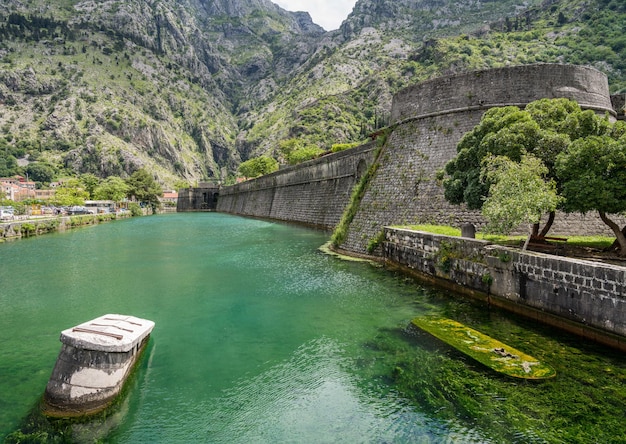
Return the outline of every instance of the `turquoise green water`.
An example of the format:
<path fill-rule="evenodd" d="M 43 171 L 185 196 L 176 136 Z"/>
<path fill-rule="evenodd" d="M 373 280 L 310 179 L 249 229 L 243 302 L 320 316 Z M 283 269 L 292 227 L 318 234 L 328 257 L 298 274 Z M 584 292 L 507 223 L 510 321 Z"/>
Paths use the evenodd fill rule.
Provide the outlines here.
<path fill-rule="evenodd" d="M 317 248 L 327 240 L 327 234 L 298 227 L 216 214 L 180 214 L 132 219 L 0 245 L 0 437 L 19 429 L 40 399 L 59 350 L 59 331 L 105 313 L 124 313 L 156 321 L 150 344 L 120 406 L 106 417 L 70 426 L 69 442 L 164 443 L 202 442 L 213 443 L 266 442 L 592 442 L 624 442 L 626 360 L 619 354 L 503 314 L 453 295 L 431 289 L 365 263 L 346 262 L 320 253 Z M 549 362 L 560 372 L 556 380 L 538 384 L 506 379 L 475 364 L 426 336 L 404 331 L 412 317 L 434 311 L 454 318 Z"/>

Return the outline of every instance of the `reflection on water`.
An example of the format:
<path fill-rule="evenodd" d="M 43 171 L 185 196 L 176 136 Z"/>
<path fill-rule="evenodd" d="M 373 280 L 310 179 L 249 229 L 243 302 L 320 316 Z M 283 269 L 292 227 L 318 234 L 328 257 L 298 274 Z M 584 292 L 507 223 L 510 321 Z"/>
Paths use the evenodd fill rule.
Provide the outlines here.
<path fill-rule="evenodd" d="M 595 437 L 602 442 L 613 441 L 623 429 L 625 362 L 622 356 L 469 301 L 459 296 L 430 289 L 365 263 L 345 262 L 317 251 L 328 235 L 302 228 L 217 214 L 185 214 L 141 218 L 1 245 L 0 283 L 0 432 L 3 436 L 21 427 L 23 431 L 67 432 L 73 442 L 91 442 L 95 439 L 121 443 L 246 442 L 586 442 Z M 60 347 L 59 331 L 104 313 L 118 312 L 155 320 L 156 324 L 148 349 L 129 385 L 128 394 L 112 413 L 85 423 L 58 426 L 30 420 L 30 430 L 23 422 L 43 392 Z M 431 338 L 404 331 L 412 317 L 432 311 L 454 318 L 551 363 L 559 373 L 555 381 L 535 384 L 506 379 L 466 359 Z"/>

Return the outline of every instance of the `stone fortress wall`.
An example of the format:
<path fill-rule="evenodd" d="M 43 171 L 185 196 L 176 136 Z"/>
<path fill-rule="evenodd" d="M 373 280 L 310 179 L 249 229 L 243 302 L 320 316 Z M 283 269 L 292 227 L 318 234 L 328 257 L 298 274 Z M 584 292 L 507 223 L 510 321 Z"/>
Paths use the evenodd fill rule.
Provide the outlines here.
<path fill-rule="evenodd" d="M 377 143 L 371 142 L 360 147 L 329 155 L 294 166 L 288 167 L 271 174 L 233 186 L 220 189 L 216 211 L 248 216 L 274 219 L 304 224 L 331 231 L 338 223 L 350 200 L 352 189 L 373 162 Z"/>
<path fill-rule="evenodd" d="M 617 118 L 610 97 L 607 77 L 595 68 L 557 64 L 537 64 L 478 71 L 435 79 L 417 84 L 401 91 L 394 96 L 392 111 L 393 128 L 378 158 L 378 169 L 361 202 L 341 249 L 357 253 L 365 253 L 369 242 L 380 234 L 385 226 L 422 223 L 446 224 L 458 227 L 465 223 L 473 223 L 479 228 L 485 224 L 479 212 L 466 210 L 463 206 L 452 205 L 445 201 L 442 188 L 435 176 L 456 153 L 456 146 L 463 135 L 474 127 L 489 108 L 510 105 L 523 106 L 537 99 L 564 97 L 574 99 L 584 108 Z M 216 211 L 301 223 L 330 230 L 336 226 L 349 202 L 352 188 L 374 161 L 377 145 L 372 142 L 361 147 L 326 156 L 237 185 L 220 189 Z M 550 234 L 612 234 L 608 228 L 595 214 L 558 215 Z"/>
<path fill-rule="evenodd" d="M 482 294 L 493 304 L 602 342 L 626 351 L 626 302 L 624 298 L 624 267 L 597 264 L 538 253 L 507 250 L 478 240 L 454 238 L 392 228 L 396 225 L 431 223 L 458 226 L 471 222 L 478 227 L 485 225 L 480 213 L 447 203 L 443 196 L 443 188 L 436 178 L 437 174 L 456 153 L 456 147 L 461 137 L 478 123 L 486 110 L 494 106 L 516 105 L 522 107 L 536 99 L 564 97 L 574 99 L 584 108 L 619 118 L 612 107 L 606 75 L 592 68 L 568 65 L 541 64 L 488 70 L 431 80 L 400 91 L 393 99 L 392 122 L 385 144 L 380 148 L 373 142 L 362 147 L 301 164 L 252 181 L 220 190 L 217 210 L 236 214 L 299 222 L 330 229 L 336 226 L 350 201 L 351 189 L 375 161 L 377 167 L 359 204 L 341 249 L 357 254 L 368 253 L 368 245 L 384 236 L 384 240 L 373 254 L 384 257 L 387 263 L 417 273 L 423 278 L 476 296 Z M 612 234 L 595 213 L 586 215 L 558 215 L 550 234 Z"/>
<path fill-rule="evenodd" d="M 379 168 L 361 203 L 342 248 L 357 253 L 365 253 L 368 243 L 379 235 L 385 226 L 392 225 L 424 223 L 443 224 L 459 227 L 466 223 L 472 223 L 479 228 L 485 224 L 479 212 L 466 210 L 463 206 L 451 205 L 443 198 L 443 188 L 435 176 L 456 153 L 456 146 L 463 135 L 474 127 L 489 108 L 510 105 L 522 107 L 536 99 L 566 97 L 577 101 L 583 109 L 590 109 L 614 119 L 617 115 L 612 107 L 607 78 L 603 73 L 592 68 L 570 65 L 538 64 L 478 71 L 427 81 L 402 90 L 394 98 L 392 109 L 392 120 L 396 125 L 381 154 Z M 550 234 L 613 234 L 595 213 L 584 215 L 558 215 Z"/>

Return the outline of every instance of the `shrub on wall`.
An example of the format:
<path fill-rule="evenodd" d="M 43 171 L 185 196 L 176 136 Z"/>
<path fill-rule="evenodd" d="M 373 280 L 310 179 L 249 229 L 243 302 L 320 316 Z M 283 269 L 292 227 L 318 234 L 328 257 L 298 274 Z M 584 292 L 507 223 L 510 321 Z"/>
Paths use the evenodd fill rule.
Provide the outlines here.
<path fill-rule="evenodd" d="M 372 178 L 374 177 L 379 166 L 379 157 L 383 147 L 378 147 L 374 157 L 374 161 L 368 170 L 354 188 L 351 197 L 350 202 L 334 232 L 331 239 L 331 243 L 333 247 L 338 247 L 345 241 L 349 227 L 357 212 L 361 201 L 367 189 Z"/>

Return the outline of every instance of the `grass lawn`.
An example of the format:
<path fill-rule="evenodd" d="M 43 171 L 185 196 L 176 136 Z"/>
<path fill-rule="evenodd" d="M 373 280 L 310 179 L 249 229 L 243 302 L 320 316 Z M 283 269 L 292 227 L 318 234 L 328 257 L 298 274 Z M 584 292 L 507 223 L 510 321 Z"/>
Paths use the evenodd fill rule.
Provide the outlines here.
<path fill-rule="evenodd" d="M 597 249 L 602 249 L 607 248 L 615 242 L 615 237 L 595 236 L 568 236 L 566 244 L 573 247 L 581 247 Z M 399 226 L 396 228 L 404 228 L 419 231 L 429 232 L 429 233 L 461 237 L 461 230 L 450 226 L 436 225 L 426 225 L 417 225 Z M 475 238 L 485 240 L 496 244 L 505 245 L 512 245 L 519 246 L 527 237 L 520 235 L 511 236 L 499 235 L 477 232 Z"/>

